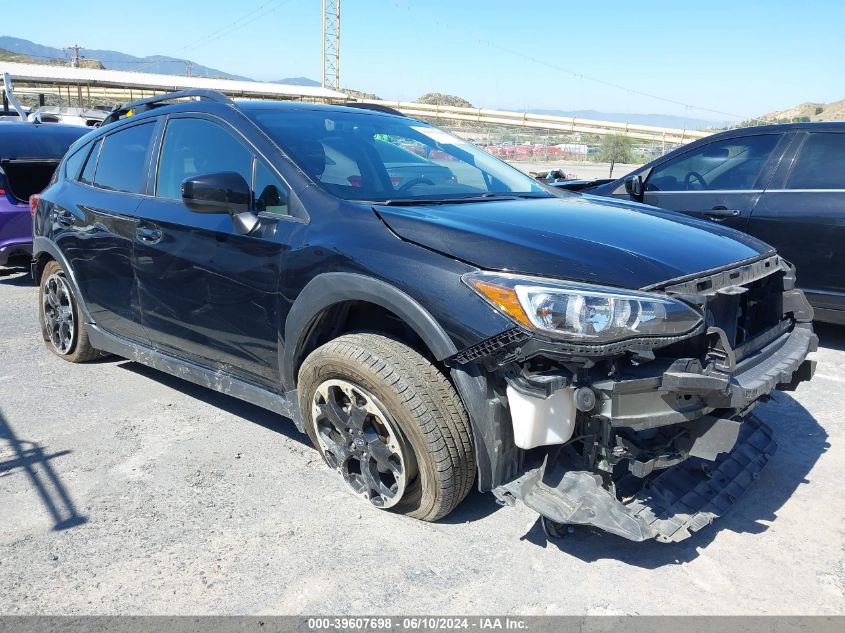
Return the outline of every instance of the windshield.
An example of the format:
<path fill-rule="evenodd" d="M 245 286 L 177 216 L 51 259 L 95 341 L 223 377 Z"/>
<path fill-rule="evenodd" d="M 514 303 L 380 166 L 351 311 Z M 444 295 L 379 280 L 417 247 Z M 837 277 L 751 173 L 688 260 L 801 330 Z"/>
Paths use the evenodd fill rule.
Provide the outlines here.
<path fill-rule="evenodd" d="M 310 177 L 332 193 L 347 200 L 404 203 L 429 201 L 478 200 L 506 197 L 552 197 L 549 193 L 528 176 L 464 141 L 435 127 L 410 119 L 365 112 L 323 111 L 301 111 L 256 109 L 246 112 Z"/>

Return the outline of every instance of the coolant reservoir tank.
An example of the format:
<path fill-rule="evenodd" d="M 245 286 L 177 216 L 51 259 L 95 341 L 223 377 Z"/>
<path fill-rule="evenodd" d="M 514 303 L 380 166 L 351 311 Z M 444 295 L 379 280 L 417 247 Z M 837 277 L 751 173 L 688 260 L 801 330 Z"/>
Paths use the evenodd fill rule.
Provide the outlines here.
<path fill-rule="evenodd" d="M 573 387 L 566 387 L 556 391 L 546 399 L 525 395 L 508 385 L 506 390 L 512 421 L 515 443 L 519 448 L 528 449 L 545 445 L 561 444 L 569 440 L 573 433 L 576 415 L 576 410 Z"/>

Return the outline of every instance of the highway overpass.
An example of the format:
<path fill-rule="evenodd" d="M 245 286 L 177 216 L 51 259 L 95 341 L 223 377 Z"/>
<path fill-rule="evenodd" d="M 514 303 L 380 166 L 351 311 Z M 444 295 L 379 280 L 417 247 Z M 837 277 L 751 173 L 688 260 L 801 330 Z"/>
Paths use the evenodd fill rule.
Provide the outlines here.
<path fill-rule="evenodd" d="M 18 93 L 38 92 L 56 95 L 63 105 L 77 104 L 82 106 L 129 101 L 176 90 L 195 88 L 216 90 L 233 97 L 313 101 L 335 103 L 353 100 L 341 92 L 320 87 L 289 85 L 272 83 L 82 68 L 64 66 L 0 62 L 0 73 L 10 73 Z M 634 139 L 674 144 L 682 144 L 707 136 L 707 132 L 587 119 L 534 114 L 519 112 L 389 101 L 365 101 L 369 103 L 392 107 L 409 116 L 440 121 L 463 122 L 558 132 L 562 134 L 575 133 L 604 135 L 617 134 Z"/>

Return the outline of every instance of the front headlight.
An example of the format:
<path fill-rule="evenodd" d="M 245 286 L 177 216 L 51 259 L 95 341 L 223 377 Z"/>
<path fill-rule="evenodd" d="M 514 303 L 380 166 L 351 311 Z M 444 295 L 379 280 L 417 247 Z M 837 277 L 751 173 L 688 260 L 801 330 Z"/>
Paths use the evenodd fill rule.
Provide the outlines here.
<path fill-rule="evenodd" d="M 660 337 L 680 335 L 692 331 L 702 321 L 702 315 L 691 306 L 663 295 L 617 289 L 563 281 L 498 273 L 468 273 L 461 279 L 490 304 L 527 328 L 554 336 L 580 342 L 607 343 L 637 337 Z"/>

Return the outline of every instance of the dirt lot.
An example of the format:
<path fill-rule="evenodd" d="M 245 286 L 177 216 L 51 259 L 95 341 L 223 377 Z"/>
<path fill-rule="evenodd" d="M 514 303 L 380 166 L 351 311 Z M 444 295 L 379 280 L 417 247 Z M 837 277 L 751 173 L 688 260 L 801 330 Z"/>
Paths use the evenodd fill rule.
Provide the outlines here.
<path fill-rule="evenodd" d="M 560 169 L 567 173 L 573 174 L 579 179 L 603 179 L 609 177 L 609 163 L 578 161 L 554 161 L 548 162 L 514 161 L 507 161 L 512 165 L 525 173 L 541 171 L 551 169 Z M 619 178 L 633 171 L 642 165 L 636 164 L 615 164 L 613 171 L 613 178 Z"/>
<path fill-rule="evenodd" d="M 781 447 L 753 489 L 730 514 L 689 541 L 677 545 L 635 544 L 610 536 L 580 530 L 561 542 L 547 543 L 533 513 L 524 507 L 499 508 L 490 496 L 473 493 L 455 513 L 437 525 L 425 524 L 371 509 L 346 491 L 289 422 L 265 411 L 127 361 L 111 360 L 75 367 L 51 355 L 40 341 L 36 320 L 36 290 L 23 274 L 0 275 L 0 613 L 141 614 L 507 613 L 512 614 L 845 614 L 845 512 L 841 498 L 845 465 L 845 328 L 822 327 L 817 378 L 792 395 L 781 394 L 758 410 L 775 432 Z"/>

